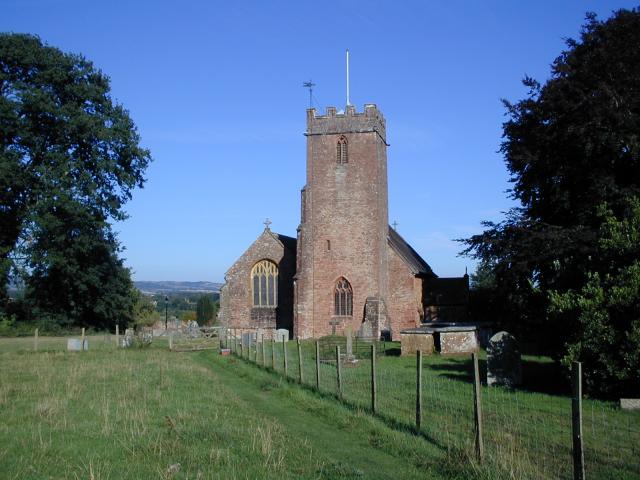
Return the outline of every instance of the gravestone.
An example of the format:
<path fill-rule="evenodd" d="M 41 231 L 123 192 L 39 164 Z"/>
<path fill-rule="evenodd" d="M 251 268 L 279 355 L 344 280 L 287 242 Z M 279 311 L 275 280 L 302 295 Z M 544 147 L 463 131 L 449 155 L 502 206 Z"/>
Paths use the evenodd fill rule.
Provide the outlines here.
<path fill-rule="evenodd" d="M 277 329 L 276 332 L 276 341 L 278 342 L 282 342 L 283 340 L 288 343 L 289 339 L 289 331 L 286 329 Z"/>
<path fill-rule="evenodd" d="M 628 410 L 640 410 L 640 399 L 636 398 L 621 398 L 620 401 L 620 405 L 621 409 Z"/>
<path fill-rule="evenodd" d="M 84 339 L 84 341 L 81 339 L 77 339 L 71 338 L 67 340 L 67 350 L 70 351 L 77 351 L 88 350 L 88 339 Z"/>
<path fill-rule="evenodd" d="M 121 347 L 126 348 L 130 347 L 132 346 L 134 342 L 134 338 L 135 334 L 133 329 L 127 328 L 125 331 L 124 337 L 121 340 Z"/>
<path fill-rule="evenodd" d="M 487 347 L 487 383 L 489 386 L 498 385 L 503 385 L 511 388 L 521 384 L 522 377 L 521 368 L 521 357 L 515 337 L 507 332 L 501 331 L 492 336 Z"/>
<path fill-rule="evenodd" d="M 154 333 L 152 328 L 147 327 L 143 327 L 140 331 L 138 335 L 139 341 L 140 341 L 142 345 L 147 346 L 151 344 L 153 340 L 154 336 Z M 162 333 L 166 334 L 166 331 Z"/>
<path fill-rule="evenodd" d="M 355 363 L 358 361 L 353 354 L 353 346 L 352 329 L 350 324 L 347 324 L 346 329 L 345 327 L 346 333 L 346 352 L 344 358 L 344 362 L 351 363 Z"/>
<path fill-rule="evenodd" d="M 378 338 L 380 330 L 387 328 L 387 313 L 386 306 L 383 299 L 379 297 L 367 297 L 365 303 L 364 318 L 357 336 L 364 338 Z"/>
<path fill-rule="evenodd" d="M 192 320 L 188 322 L 186 330 L 187 335 L 191 338 L 198 338 L 202 335 L 201 334 L 200 328 L 197 322 L 193 320 Z"/>

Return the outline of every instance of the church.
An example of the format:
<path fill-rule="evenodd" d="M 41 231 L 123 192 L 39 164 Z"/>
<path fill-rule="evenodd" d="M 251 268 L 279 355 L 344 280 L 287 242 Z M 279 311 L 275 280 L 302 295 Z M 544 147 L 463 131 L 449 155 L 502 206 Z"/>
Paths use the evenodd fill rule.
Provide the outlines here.
<path fill-rule="evenodd" d="M 312 108 L 307 110 L 306 184 L 301 191 L 301 217 L 295 238 L 271 231 L 268 220 L 263 232 L 225 274 L 225 283 L 221 289 L 219 320 L 222 326 L 260 331 L 268 339 L 278 329 L 287 329 L 293 337 L 302 339 L 345 334 L 348 330 L 361 337 L 399 339 L 400 331 L 436 321 L 463 321 L 467 320 L 468 276 L 440 279 L 428 264 L 388 223 L 387 149 L 385 119 L 376 105 L 366 104 L 362 113 L 349 104 L 343 113 L 330 106 L 322 116 Z"/>

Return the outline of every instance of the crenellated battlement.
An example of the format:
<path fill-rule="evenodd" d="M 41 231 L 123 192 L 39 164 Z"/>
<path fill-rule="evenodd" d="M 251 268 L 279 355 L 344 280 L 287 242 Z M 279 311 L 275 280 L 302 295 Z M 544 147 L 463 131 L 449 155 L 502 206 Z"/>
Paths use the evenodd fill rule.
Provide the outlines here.
<path fill-rule="evenodd" d="M 357 112 L 356 107 L 352 105 L 348 105 L 343 112 L 338 112 L 334 106 L 327 107 L 324 115 L 318 115 L 315 108 L 307 109 L 307 135 L 328 134 L 333 134 L 349 132 L 360 132 L 377 131 L 383 138 L 386 137 L 386 122 L 381 112 L 375 104 L 365 104 L 363 112 Z"/>

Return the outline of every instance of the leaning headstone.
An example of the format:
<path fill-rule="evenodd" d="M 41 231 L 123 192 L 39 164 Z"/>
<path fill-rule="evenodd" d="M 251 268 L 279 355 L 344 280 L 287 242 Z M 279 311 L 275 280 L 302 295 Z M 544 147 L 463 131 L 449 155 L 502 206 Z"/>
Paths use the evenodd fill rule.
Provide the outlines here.
<path fill-rule="evenodd" d="M 88 350 L 88 339 L 84 339 L 84 341 L 81 339 L 77 339 L 71 338 L 67 340 L 67 350 L 70 351 L 77 351 Z"/>
<path fill-rule="evenodd" d="M 521 357 L 515 337 L 507 332 L 501 331 L 492 336 L 487 347 L 487 383 L 489 386 L 496 385 L 503 385 L 509 387 L 514 387 L 521 384 L 522 379 L 521 366 Z"/>
<path fill-rule="evenodd" d="M 286 329 L 277 329 L 276 332 L 276 342 L 281 342 L 283 341 L 288 342 L 289 340 L 289 331 Z"/>

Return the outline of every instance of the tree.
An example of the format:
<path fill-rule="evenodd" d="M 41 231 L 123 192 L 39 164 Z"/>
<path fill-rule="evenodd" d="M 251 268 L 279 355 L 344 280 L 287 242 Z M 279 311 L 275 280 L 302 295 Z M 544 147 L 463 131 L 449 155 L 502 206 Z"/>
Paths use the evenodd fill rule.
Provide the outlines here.
<path fill-rule="evenodd" d="M 123 326 L 134 320 L 135 290 L 128 271 L 117 255 L 117 244 L 107 224 L 95 220 L 86 210 L 76 208 L 76 203 L 59 197 L 53 207 L 39 213 L 39 222 L 34 228 L 34 239 L 25 250 L 29 259 L 29 272 L 25 300 L 37 318 L 47 319 L 59 324 L 74 324 L 112 330 L 117 323 Z"/>
<path fill-rule="evenodd" d="M 597 271 L 590 271 L 584 284 L 563 292 L 550 291 L 551 311 L 555 318 L 577 319 L 579 327 L 567 338 L 567 352 L 564 359 L 567 364 L 577 359 L 585 362 L 589 367 L 584 374 L 587 387 L 592 391 L 611 396 L 624 394 L 636 397 L 640 394 L 640 198 L 631 198 L 628 205 L 628 213 L 619 219 L 604 204 L 599 210 L 598 215 L 601 220 L 601 233 L 598 245 L 598 256 L 605 267 Z"/>
<path fill-rule="evenodd" d="M 198 299 L 196 312 L 197 314 L 197 320 L 198 324 L 203 325 L 209 323 L 214 317 L 215 311 L 215 307 L 214 303 L 212 299 L 209 295 L 203 295 Z"/>
<path fill-rule="evenodd" d="M 601 237 L 608 217 L 624 223 L 632 209 L 628 206 L 640 193 L 640 91 L 637 86 L 640 75 L 640 13 L 635 9 L 616 11 L 608 21 L 599 21 L 594 14 L 588 14 L 579 41 L 568 39 L 566 50 L 553 62 L 551 78 L 543 85 L 530 78 L 523 80 L 530 92 L 526 98 L 514 104 L 504 101 L 510 119 L 503 125 L 504 139 L 501 147 L 513 185 L 511 196 L 522 204 L 508 213 L 506 220 L 498 224 L 486 222 L 484 232 L 465 240 L 467 248 L 464 252 L 492 266 L 497 291 L 508 306 L 512 328 L 544 337 L 544 344 L 558 357 L 583 359 L 582 355 L 569 353 L 580 332 L 580 316 L 576 311 L 559 315 L 551 300 L 568 292 L 579 292 L 597 276 L 601 279 L 605 273 L 619 279 L 622 271 L 630 265 L 628 259 L 603 256 Z M 615 325 L 621 335 L 630 331 L 630 323 Z M 600 367 L 586 361 L 585 370 Z M 611 214 L 607 217 L 602 214 L 603 208 Z"/>
<path fill-rule="evenodd" d="M 136 288 L 133 293 L 134 305 L 134 318 L 136 325 L 145 326 L 150 326 L 158 321 L 163 320 L 157 311 L 155 303 L 151 297 L 142 293 Z"/>
<path fill-rule="evenodd" d="M 27 277 L 28 298 L 37 310 L 55 316 L 64 315 L 69 322 L 82 323 L 131 316 L 130 302 L 121 303 L 127 291 L 131 291 L 129 274 L 117 257 L 119 248 L 108 221 L 127 218 L 122 206 L 131 198 L 132 189 L 143 186 L 145 170 L 150 160 L 150 153 L 139 146 L 140 138 L 127 111 L 110 99 L 108 78 L 81 55 L 67 54 L 45 44 L 37 37 L 20 34 L 0 34 L 0 308 L 6 305 L 6 288 L 10 275 L 20 274 Z"/>

